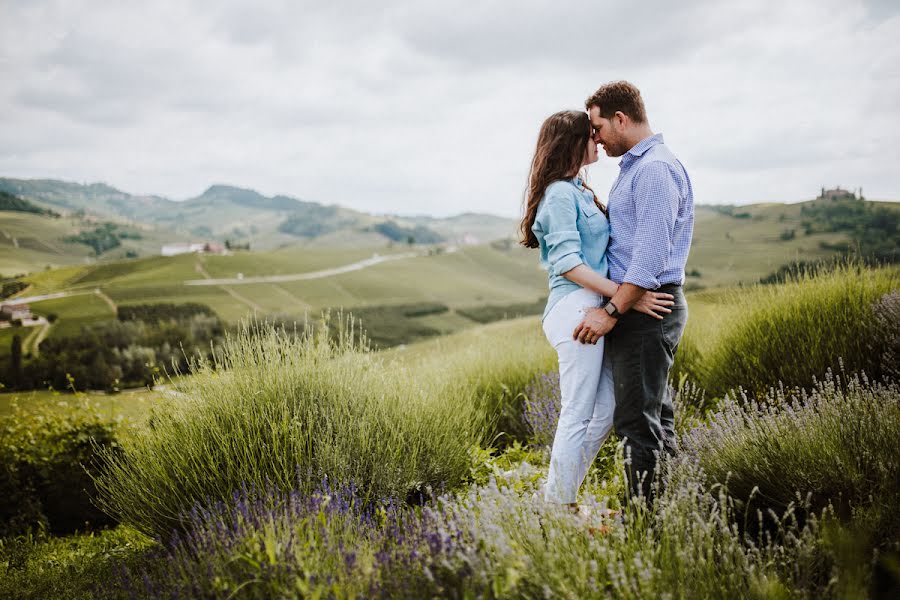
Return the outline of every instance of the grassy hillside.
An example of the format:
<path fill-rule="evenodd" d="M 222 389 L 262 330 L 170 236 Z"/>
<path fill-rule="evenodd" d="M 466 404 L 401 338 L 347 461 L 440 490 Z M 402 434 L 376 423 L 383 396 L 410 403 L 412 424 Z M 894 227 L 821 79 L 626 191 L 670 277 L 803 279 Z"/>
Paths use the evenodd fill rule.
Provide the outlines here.
<path fill-rule="evenodd" d="M 174 201 L 156 196 L 135 196 L 103 184 L 83 185 L 53 180 L 29 180 L 0 178 L 0 192 L 17 195 L 36 204 L 69 214 L 84 214 L 116 222 L 141 223 L 193 238 L 250 244 L 253 249 L 269 250 L 285 245 L 309 243 L 326 244 L 345 247 L 362 243 L 381 246 L 391 243 L 406 243 L 410 236 L 419 244 L 447 241 L 452 242 L 458 238 L 488 241 L 507 236 L 513 227 L 513 220 L 494 216 L 466 214 L 446 219 L 377 216 L 334 205 L 327 205 L 284 196 L 267 197 L 252 190 L 224 185 L 213 185 L 199 196 L 183 201 Z"/>
<path fill-rule="evenodd" d="M 48 339 L 78 334 L 82 325 L 115 318 L 115 307 L 151 303 L 199 303 L 211 307 L 219 317 L 232 324 L 249 315 L 303 321 L 307 315 L 317 319 L 322 310 L 344 308 L 363 315 L 371 329 L 381 326 L 383 343 L 404 342 L 406 330 L 412 338 L 456 331 L 477 323 L 456 311 L 476 307 L 533 303 L 546 295 L 546 276 L 538 267 L 536 254 L 521 248 L 488 245 L 447 252 L 407 256 L 409 248 L 380 249 L 381 257 L 402 257 L 358 270 L 309 279 L 252 282 L 250 278 L 315 273 L 372 258 L 373 250 L 358 248 L 332 249 L 293 247 L 269 252 L 238 252 L 231 255 L 185 255 L 147 258 L 69 267 L 40 272 L 25 278 L 31 286 L 18 297 L 31 297 L 66 291 L 68 297 L 29 301 L 33 313 L 44 316 L 54 313 L 59 317 L 47 333 Z M 440 311 L 426 310 L 408 319 L 382 307 L 419 304 L 444 306 Z M 14 330 L 0 330 L 0 356 L 7 355 Z M 230 278 L 231 282 L 219 285 L 188 285 L 211 278 Z"/>
<path fill-rule="evenodd" d="M 100 223 L 75 216 L 55 218 L 50 216 L 24 212 L 0 211 L 0 274 L 7 276 L 38 271 L 43 269 L 90 263 L 100 260 L 120 260 L 130 256 L 145 256 L 158 254 L 163 244 L 188 239 L 182 236 L 149 228 L 141 228 L 130 226 L 115 226 L 115 232 L 128 236 L 119 238 L 117 246 L 98 255 L 90 244 L 74 242 L 74 237 L 81 233 L 88 235 L 99 227 L 105 227 Z"/>

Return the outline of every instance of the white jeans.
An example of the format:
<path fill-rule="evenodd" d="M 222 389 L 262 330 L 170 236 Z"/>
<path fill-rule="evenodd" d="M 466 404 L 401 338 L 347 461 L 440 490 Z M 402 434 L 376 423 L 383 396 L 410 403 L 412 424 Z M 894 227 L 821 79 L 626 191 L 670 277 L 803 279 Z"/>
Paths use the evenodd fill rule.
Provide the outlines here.
<path fill-rule="evenodd" d="M 561 410 L 552 448 L 548 478 L 544 493 L 546 502 L 563 503 L 575 503 L 579 489 L 602 444 L 612 429 L 615 403 L 611 363 L 604 356 L 604 338 L 600 338 L 596 345 L 583 344 L 573 338 L 573 331 L 582 320 L 586 309 L 601 306 L 603 297 L 587 289 L 579 289 L 568 294 L 557 302 L 543 321 L 543 329 L 548 340 L 558 353 L 561 395 Z"/>

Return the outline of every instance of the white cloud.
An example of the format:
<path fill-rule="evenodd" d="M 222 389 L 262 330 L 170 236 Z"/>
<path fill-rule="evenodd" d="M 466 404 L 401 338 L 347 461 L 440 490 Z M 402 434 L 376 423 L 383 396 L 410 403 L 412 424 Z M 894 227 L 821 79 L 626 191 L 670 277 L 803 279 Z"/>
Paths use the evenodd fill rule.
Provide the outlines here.
<path fill-rule="evenodd" d="M 892 2 L 845 1 L 686 3 L 523 3 L 519 2 L 437 3 L 176 2 L 137 3 L 0 0 L 0 69 L 5 83 L 0 92 L 0 175 L 103 181 L 130 192 L 192 197 L 214 182 L 224 182 L 377 212 L 449 214 L 469 210 L 517 215 L 534 140 L 543 117 L 562 108 L 581 108 L 584 98 L 603 81 L 627 77 L 642 88 L 654 128 L 661 132 L 691 172 L 698 202 L 790 201 L 811 197 L 821 185 L 864 186 L 868 197 L 900 197 L 899 150 L 890 135 L 900 130 L 900 13 Z M 607 188 L 616 174 L 616 162 L 607 158 L 591 170 L 596 190 Z"/>

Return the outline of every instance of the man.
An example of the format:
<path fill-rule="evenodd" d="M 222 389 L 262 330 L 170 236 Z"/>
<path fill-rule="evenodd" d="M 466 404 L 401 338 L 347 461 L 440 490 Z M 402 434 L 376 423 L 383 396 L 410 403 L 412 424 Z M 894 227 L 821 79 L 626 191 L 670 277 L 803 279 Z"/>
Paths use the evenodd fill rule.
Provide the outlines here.
<path fill-rule="evenodd" d="M 691 183 L 686 170 L 664 143 L 662 135 L 651 130 L 639 90 L 631 83 L 620 81 L 601 86 L 586 102 L 597 143 L 601 144 L 608 156 L 620 157 L 620 173 L 612 188 L 608 201 L 611 239 L 607 252 L 610 278 L 621 286 L 605 307 L 589 311 L 573 335 L 583 343 L 596 343 L 600 337 L 606 336 L 606 348 L 612 361 L 615 396 L 614 426 L 618 435 L 626 439 L 627 474 L 631 495 L 641 494 L 650 500 L 658 451 L 675 452 L 674 412 L 667 379 L 687 320 L 687 307 L 682 289 L 692 234 L 694 215 Z M 647 289 L 673 294 L 675 300 L 671 312 L 659 320 L 630 309 Z"/>

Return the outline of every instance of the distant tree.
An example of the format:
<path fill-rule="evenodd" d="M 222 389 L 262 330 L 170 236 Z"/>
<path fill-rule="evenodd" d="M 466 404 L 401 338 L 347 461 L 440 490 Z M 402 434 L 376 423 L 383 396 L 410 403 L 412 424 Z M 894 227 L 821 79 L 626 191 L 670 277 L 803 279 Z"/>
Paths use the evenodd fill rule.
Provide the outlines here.
<path fill-rule="evenodd" d="M 11 367 L 11 374 L 14 380 L 13 383 L 17 384 L 20 382 L 22 370 L 22 340 L 20 335 L 17 334 L 12 337 L 10 361 Z"/>
<path fill-rule="evenodd" d="M 15 280 L 3 282 L 2 287 L 2 291 L 0 291 L 0 297 L 7 298 L 24 289 L 29 285 L 23 281 Z"/>

